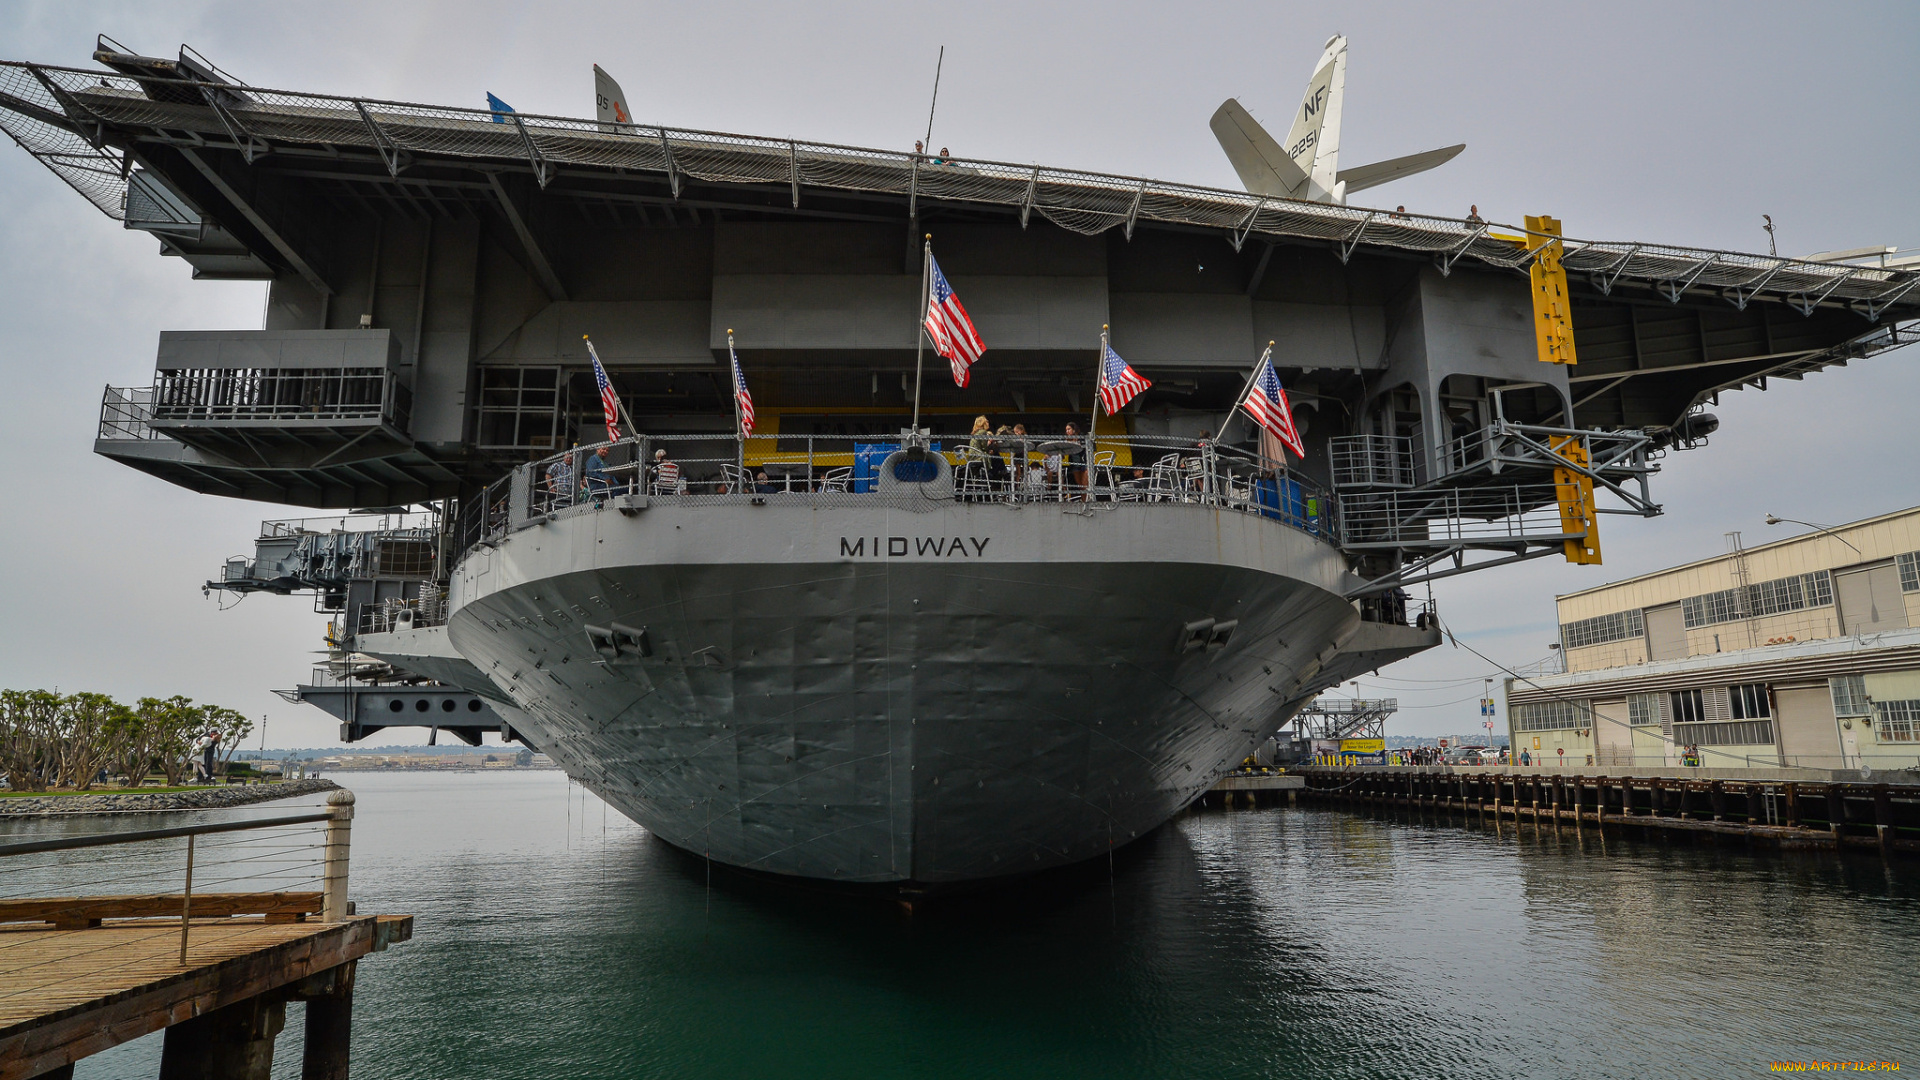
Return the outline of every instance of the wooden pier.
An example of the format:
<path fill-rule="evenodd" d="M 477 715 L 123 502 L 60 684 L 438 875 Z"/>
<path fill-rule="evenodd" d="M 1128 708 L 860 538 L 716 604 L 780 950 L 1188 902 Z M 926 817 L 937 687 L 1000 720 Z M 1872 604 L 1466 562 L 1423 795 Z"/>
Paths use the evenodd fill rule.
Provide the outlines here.
<path fill-rule="evenodd" d="M 307 1002 L 302 1076 L 307 1080 L 344 1080 L 348 1072 L 353 987 L 358 960 L 412 936 L 412 916 L 355 915 L 345 897 L 347 824 L 352 816 L 352 794 L 337 791 L 324 814 L 2 845 L 0 855 L 24 854 L 324 821 L 323 888 L 312 892 L 192 893 L 190 868 L 183 893 L 0 899 L 0 1080 L 71 1077 L 75 1061 L 164 1028 L 161 1080 L 267 1080 L 287 1001 Z"/>
<path fill-rule="evenodd" d="M 1510 769 L 1475 771 L 1440 768 L 1313 768 L 1300 770 L 1306 782 L 1299 798 L 1312 802 L 1405 808 L 1536 823 L 1734 838 L 1782 847 L 1876 849 L 1887 854 L 1920 855 L 1920 784 L 1650 775 L 1595 775 Z"/>

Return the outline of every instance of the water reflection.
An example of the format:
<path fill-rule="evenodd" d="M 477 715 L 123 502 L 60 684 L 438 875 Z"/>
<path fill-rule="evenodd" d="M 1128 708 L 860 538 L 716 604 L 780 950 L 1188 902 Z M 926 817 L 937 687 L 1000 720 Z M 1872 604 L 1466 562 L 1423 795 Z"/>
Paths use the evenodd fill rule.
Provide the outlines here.
<path fill-rule="evenodd" d="M 553 775 L 406 775 L 359 778 L 353 889 L 363 911 L 414 911 L 417 940 L 363 965 L 359 987 L 355 1077 L 1147 1076 L 1500 1077 L 1748 1074 L 1782 1057 L 1898 1058 L 1920 1030 L 1901 988 L 1917 958 L 1915 870 L 1849 855 L 1757 853 L 1577 832 L 1307 809 L 1247 810 L 1184 816 L 1103 864 L 1000 893 L 917 906 L 781 886 L 716 870 L 653 839 Z M 83 1064 L 81 1077 L 154 1075 L 156 1039 Z M 298 1009 L 282 1038 L 278 1075 L 298 1075 Z"/>

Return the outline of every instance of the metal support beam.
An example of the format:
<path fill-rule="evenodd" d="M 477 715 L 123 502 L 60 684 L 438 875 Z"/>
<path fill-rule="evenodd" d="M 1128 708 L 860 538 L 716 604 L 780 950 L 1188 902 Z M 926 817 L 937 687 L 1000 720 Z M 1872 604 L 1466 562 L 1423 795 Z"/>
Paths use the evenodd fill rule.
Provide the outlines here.
<path fill-rule="evenodd" d="M 790 139 L 789 143 L 790 165 L 790 174 L 792 201 L 792 206 L 798 209 L 800 192 L 799 172 L 797 162 L 797 144 Z"/>
<path fill-rule="evenodd" d="M 1810 317 L 1813 310 L 1840 286 L 1860 271 L 1861 267 L 1850 267 L 1845 274 L 1836 276 L 1818 295 L 1812 295 L 1806 292 L 1796 294 L 1800 299 L 1788 298 L 1788 303 L 1801 313 L 1805 317 Z"/>
<path fill-rule="evenodd" d="M 396 177 L 403 164 L 400 149 L 386 135 L 361 102 L 355 100 L 354 105 L 368 128 L 382 161 L 387 165 L 391 177 Z"/>
<path fill-rule="evenodd" d="M 1636 243 L 1631 246 L 1610 269 L 1610 273 L 1604 272 L 1595 272 L 1593 279 L 1596 285 L 1604 295 L 1610 296 L 1612 288 L 1631 260 L 1641 249 L 1643 245 Z"/>
<path fill-rule="evenodd" d="M 1443 276 L 1450 276 L 1451 266 L 1470 249 L 1473 243 L 1488 233 L 1491 224 L 1483 223 L 1455 248 L 1436 257 L 1436 262 Z"/>
<path fill-rule="evenodd" d="M 336 295 L 336 290 L 325 280 L 311 261 L 299 251 L 241 195 L 207 162 L 193 148 L 179 147 L 178 152 L 244 217 L 307 282 L 325 297 Z"/>
<path fill-rule="evenodd" d="M 1040 170 L 1036 165 L 1031 174 L 1029 181 L 1020 209 L 1020 223 L 1023 230 L 1027 228 L 1029 217 L 1037 192 L 1037 182 Z"/>
<path fill-rule="evenodd" d="M 1245 240 L 1256 222 L 1258 214 L 1269 197 L 1263 194 L 1255 203 L 1244 218 L 1230 233 L 1232 245 L 1236 253 L 1241 250 Z"/>
<path fill-rule="evenodd" d="M 256 136 L 239 121 L 222 102 L 222 93 L 209 88 L 209 84 L 201 84 L 200 89 L 203 98 L 214 112 L 229 135 L 240 149 L 244 159 L 250 166 L 258 155 L 255 150 Z M 272 148 L 264 139 L 259 139 L 260 147 L 259 154 L 270 152 Z"/>
<path fill-rule="evenodd" d="M 1142 204 L 1146 182 L 1142 181 L 1137 188 L 1128 212 L 1124 226 L 1124 236 L 1129 242 L 1131 237 L 1141 204 Z"/>
<path fill-rule="evenodd" d="M 518 237 L 543 288 L 552 300 L 563 301 L 568 299 L 565 288 L 545 256 L 525 220 L 496 173 L 488 173 L 488 180 L 500 208 Z"/>
<path fill-rule="evenodd" d="M 672 195 L 675 199 L 679 199 L 681 188 L 678 172 L 665 128 L 661 128 L 659 136 L 664 158 L 666 171 Z"/>
<path fill-rule="evenodd" d="M 1683 279 L 1669 279 L 1656 282 L 1657 288 L 1669 299 L 1670 303 L 1676 304 L 1687 289 L 1711 266 L 1719 259 L 1719 253 L 1711 253 L 1706 258 L 1699 261 Z"/>
<path fill-rule="evenodd" d="M 1880 314 L 1887 308 L 1898 301 L 1920 284 L 1920 273 L 1907 280 L 1904 284 L 1897 281 L 1879 296 L 1869 298 L 1866 302 L 1866 317 L 1871 321 L 1877 322 Z"/>
<path fill-rule="evenodd" d="M 552 168 L 536 146 L 524 124 L 517 114 L 513 114 L 513 122 L 520 134 L 538 185 L 544 190 L 552 177 Z"/>
<path fill-rule="evenodd" d="M 1360 223 L 1349 239 L 1342 241 L 1336 241 L 1336 251 L 1343 265 L 1348 263 L 1353 252 L 1357 247 L 1371 221 L 1378 215 L 1379 211 L 1369 211 L 1367 215 Z"/>
<path fill-rule="evenodd" d="M 1790 260 L 1783 259 L 1778 261 L 1754 282 L 1731 287 L 1731 301 L 1737 310 L 1744 311 L 1747 305 L 1783 267 L 1789 264 Z"/>

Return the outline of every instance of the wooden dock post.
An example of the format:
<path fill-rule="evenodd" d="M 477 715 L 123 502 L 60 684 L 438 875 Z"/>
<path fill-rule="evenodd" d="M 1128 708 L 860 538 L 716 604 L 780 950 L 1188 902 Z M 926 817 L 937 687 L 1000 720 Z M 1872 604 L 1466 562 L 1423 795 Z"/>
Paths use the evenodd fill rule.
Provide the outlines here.
<path fill-rule="evenodd" d="M 1878 845 L 1883 856 L 1888 853 L 1893 823 L 1891 797 L 1888 784 L 1883 782 L 1874 785 L 1873 794 Z"/>
<path fill-rule="evenodd" d="M 270 1080 L 275 1037 L 284 1026 L 285 1002 L 258 995 L 167 1027 L 164 1039 L 159 1080 Z"/>
<path fill-rule="evenodd" d="M 300 994 L 307 1001 L 301 1080 L 347 1080 L 349 1073 L 353 989 L 357 964 L 355 960 L 333 969 L 324 985 L 311 992 Z"/>
<path fill-rule="evenodd" d="M 347 916 L 348 901 L 347 896 L 350 836 L 355 798 L 351 790 L 339 789 L 330 794 L 327 801 L 331 817 L 326 826 L 323 860 L 323 903 L 322 920 L 328 922 L 343 921 Z"/>

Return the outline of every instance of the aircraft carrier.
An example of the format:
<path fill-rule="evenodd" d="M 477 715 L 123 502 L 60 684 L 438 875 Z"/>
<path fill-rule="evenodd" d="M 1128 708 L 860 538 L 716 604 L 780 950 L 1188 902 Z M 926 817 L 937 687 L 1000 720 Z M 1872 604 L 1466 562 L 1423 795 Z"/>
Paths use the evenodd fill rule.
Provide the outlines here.
<path fill-rule="evenodd" d="M 174 485 L 335 515 L 263 524 L 255 557 L 228 562 L 213 587 L 315 595 L 336 660 L 294 693 L 339 715 L 349 740 L 398 724 L 523 740 L 666 841 L 739 867 L 828 880 L 934 886 L 1025 873 L 1101 854 L 1168 819 L 1326 687 L 1438 643 L 1435 613 L 1405 599 L 1408 584 L 1538 555 L 1598 562 L 1600 513 L 1650 515 L 1660 459 L 1708 437 L 1717 393 L 1805 376 L 1912 340 L 1920 275 L 1904 268 L 1569 238 L 1545 217 L 1514 227 L 1067 170 L 789 140 L 282 91 L 239 84 L 197 53 L 145 58 L 103 38 L 92 68 L 0 63 L 0 127 L 112 220 L 150 234 L 197 277 L 270 282 L 264 328 L 161 334 L 151 379 L 105 389 L 95 451 Z M 990 345 L 966 390 L 932 378 L 912 400 L 924 236 Z M 1080 443 L 1094 487 L 1012 471 L 1066 452 L 1064 425 L 1087 420 L 1102 328 L 1154 387 Z M 1269 340 L 1307 442 L 1304 460 L 1280 462 L 1233 413 L 1251 364 Z M 605 483 L 580 484 L 604 422 L 582 335 L 591 335 L 634 424 L 603 456 Z M 728 352 L 735 344 L 760 418 L 752 438 L 736 439 Z M 1030 430 L 978 457 L 959 443 L 976 413 Z M 679 475 L 649 469 L 661 449 Z"/>

